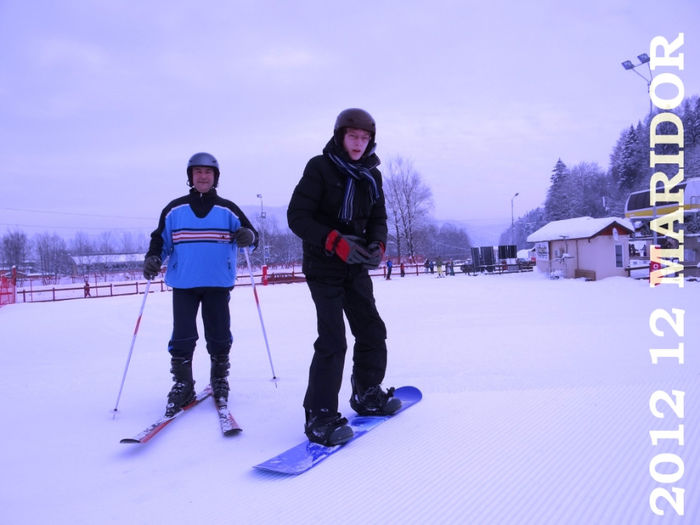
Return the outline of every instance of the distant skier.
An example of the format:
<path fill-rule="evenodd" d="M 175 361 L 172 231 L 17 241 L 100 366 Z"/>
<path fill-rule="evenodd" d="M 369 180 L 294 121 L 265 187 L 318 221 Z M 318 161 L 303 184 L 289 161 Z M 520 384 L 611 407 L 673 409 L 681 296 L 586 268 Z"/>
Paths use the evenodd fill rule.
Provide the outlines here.
<path fill-rule="evenodd" d="M 405 266 L 404 262 L 401 262 L 400 265 L 400 275 L 401 277 L 405 277 Z"/>
<path fill-rule="evenodd" d="M 393 266 L 393 263 L 391 259 L 388 259 L 386 265 L 387 270 L 386 279 L 389 280 L 391 279 L 391 275 Z"/>
<path fill-rule="evenodd" d="M 157 229 L 152 232 L 149 249 L 144 262 L 144 277 L 149 280 L 158 275 L 163 261 L 168 258 L 165 283 L 172 288 L 173 316 L 173 332 L 168 345 L 174 384 L 168 395 L 165 416 L 172 416 L 194 400 L 195 394 L 192 367 L 192 359 L 198 335 L 196 317 L 201 304 L 206 345 L 211 361 L 211 383 L 217 404 L 227 404 L 229 388 L 228 382 L 229 354 L 232 341 L 230 326 L 229 298 L 235 282 L 238 248 L 257 244 L 257 232 L 237 205 L 216 195 L 220 172 L 217 160 L 210 153 L 196 153 L 190 158 L 187 166 L 188 194 L 170 202 L 161 213 Z"/>
<path fill-rule="evenodd" d="M 375 121 L 365 110 L 348 109 L 341 112 L 336 120 L 333 136 L 323 149 L 323 154 L 310 159 L 289 203 L 287 214 L 290 229 L 303 240 L 303 269 L 316 308 L 318 336 L 314 344 L 314 353 L 309 372 L 309 381 L 303 404 L 306 417 L 305 432 L 310 441 L 330 446 L 346 442 L 353 437 L 353 430 L 338 411 L 338 400 L 347 346 L 343 313 L 347 318 L 354 340 L 351 407 L 361 415 L 392 414 L 400 408 L 402 402 L 393 396 L 393 387 L 386 391 L 381 388 L 387 365 L 386 328 L 376 308 L 372 284 L 367 269 L 378 267 L 382 259 L 387 236 L 387 218 L 378 157 L 375 153 Z"/>

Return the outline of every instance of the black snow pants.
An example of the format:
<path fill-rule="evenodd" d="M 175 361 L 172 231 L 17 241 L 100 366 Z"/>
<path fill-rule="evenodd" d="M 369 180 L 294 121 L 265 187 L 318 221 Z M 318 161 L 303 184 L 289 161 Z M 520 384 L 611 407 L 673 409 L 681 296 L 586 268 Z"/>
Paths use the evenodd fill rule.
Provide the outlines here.
<path fill-rule="evenodd" d="M 359 265 L 345 265 L 344 272 L 331 272 L 333 276 L 307 275 L 307 282 L 316 308 L 318 336 L 314 344 L 314 354 L 309 372 L 309 381 L 303 405 L 308 410 L 328 409 L 332 412 L 338 411 L 338 397 L 341 386 L 347 343 L 343 313 L 346 317 L 355 340 L 353 355 L 353 374 L 357 383 L 365 388 L 380 384 L 384 378 L 387 363 L 386 328 L 376 308 L 371 279 L 366 270 Z"/>
<path fill-rule="evenodd" d="M 200 287 L 187 289 L 173 289 L 173 333 L 168 345 L 168 350 L 173 357 L 192 358 L 198 336 L 196 318 L 200 303 L 202 307 L 202 318 L 209 355 L 228 355 L 232 342 L 232 335 L 230 329 L 230 314 L 229 309 L 230 289 L 221 287 Z"/>

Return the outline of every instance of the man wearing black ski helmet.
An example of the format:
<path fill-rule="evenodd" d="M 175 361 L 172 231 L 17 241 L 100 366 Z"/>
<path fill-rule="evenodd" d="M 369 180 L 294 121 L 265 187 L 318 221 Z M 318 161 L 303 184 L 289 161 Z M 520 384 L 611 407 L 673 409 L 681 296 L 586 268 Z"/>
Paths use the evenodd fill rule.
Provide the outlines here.
<path fill-rule="evenodd" d="M 257 245 L 257 233 L 248 219 L 236 204 L 219 196 L 216 190 L 220 173 L 219 165 L 215 157 L 209 153 L 201 152 L 191 156 L 186 167 L 190 193 L 172 201 L 162 210 L 157 229 L 152 232 L 150 246 L 144 262 L 144 277 L 150 281 L 159 274 L 163 262 L 168 262 L 164 282 L 172 288 L 173 328 L 168 346 L 174 383 L 168 397 L 165 413 L 166 417 L 172 417 L 195 399 L 192 361 L 198 335 L 196 319 L 200 307 L 207 349 L 211 362 L 210 380 L 216 404 L 223 407 L 227 404 L 229 389 L 228 379 L 229 355 L 232 342 L 229 305 L 230 293 L 235 283 L 238 248 Z"/>
<path fill-rule="evenodd" d="M 220 173 L 218 162 L 214 156 L 205 152 L 199 152 L 191 156 L 187 165 L 188 186 L 193 187 L 193 169 L 196 167 L 207 167 L 212 168 L 214 177 L 213 187 L 216 188 L 218 184 Z"/>

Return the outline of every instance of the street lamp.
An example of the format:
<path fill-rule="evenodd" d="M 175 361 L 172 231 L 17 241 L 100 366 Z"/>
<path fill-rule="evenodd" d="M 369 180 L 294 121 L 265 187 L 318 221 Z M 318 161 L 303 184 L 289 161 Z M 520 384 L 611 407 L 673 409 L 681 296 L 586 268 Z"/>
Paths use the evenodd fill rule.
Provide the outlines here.
<path fill-rule="evenodd" d="M 261 233 L 262 253 L 262 257 L 263 265 L 266 265 L 265 245 L 265 241 L 264 232 L 265 231 L 264 224 L 264 219 L 266 218 L 266 214 L 264 210 L 263 203 L 263 195 L 258 193 L 256 197 L 260 199 L 260 205 Z"/>
<path fill-rule="evenodd" d="M 511 242 L 514 243 L 514 199 L 520 194 L 517 191 L 511 199 Z"/>
<path fill-rule="evenodd" d="M 653 76 L 650 66 L 650 58 L 648 54 L 644 53 L 637 56 L 640 64 L 633 64 L 631 60 L 627 60 L 621 63 L 625 70 L 632 71 L 643 79 L 647 84 L 648 94 L 650 94 L 651 82 L 652 84 Z M 648 67 L 649 77 L 640 73 L 636 68 L 643 65 L 643 64 L 647 64 Z M 651 117 L 652 110 L 652 106 L 651 97 L 649 97 L 650 101 L 650 105 L 649 114 Z"/>

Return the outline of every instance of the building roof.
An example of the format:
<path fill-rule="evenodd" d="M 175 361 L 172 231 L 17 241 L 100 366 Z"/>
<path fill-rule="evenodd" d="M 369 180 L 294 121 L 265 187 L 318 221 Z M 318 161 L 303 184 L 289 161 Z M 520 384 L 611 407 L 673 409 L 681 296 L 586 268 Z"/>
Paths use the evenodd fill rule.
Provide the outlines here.
<path fill-rule="evenodd" d="M 141 252 L 136 254 L 99 254 L 76 256 L 71 256 L 73 262 L 77 265 L 113 264 L 136 262 L 143 262 L 144 256 Z"/>
<path fill-rule="evenodd" d="M 614 217 L 601 218 L 581 217 L 555 221 L 549 223 L 531 234 L 527 238 L 527 242 L 541 242 L 554 240 L 569 239 L 588 239 L 596 236 L 611 226 L 617 227 L 623 233 L 634 233 L 634 228 L 632 222 L 626 219 Z"/>

